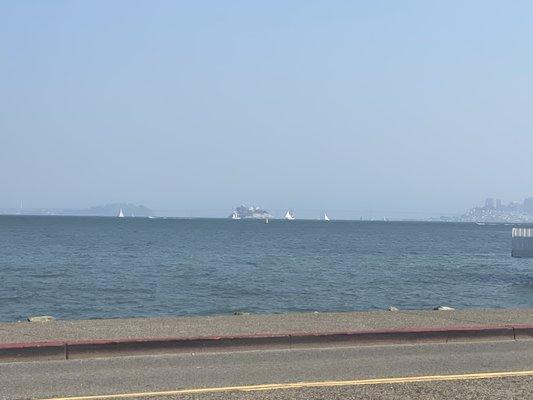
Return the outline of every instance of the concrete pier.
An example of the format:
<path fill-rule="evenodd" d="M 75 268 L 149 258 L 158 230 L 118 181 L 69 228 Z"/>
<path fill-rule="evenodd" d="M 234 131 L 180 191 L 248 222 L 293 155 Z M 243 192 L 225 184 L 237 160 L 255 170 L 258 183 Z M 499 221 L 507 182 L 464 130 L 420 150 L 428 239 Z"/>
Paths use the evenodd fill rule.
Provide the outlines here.
<path fill-rule="evenodd" d="M 512 257 L 521 258 L 533 258 L 533 228 L 513 228 L 512 233 Z"/>

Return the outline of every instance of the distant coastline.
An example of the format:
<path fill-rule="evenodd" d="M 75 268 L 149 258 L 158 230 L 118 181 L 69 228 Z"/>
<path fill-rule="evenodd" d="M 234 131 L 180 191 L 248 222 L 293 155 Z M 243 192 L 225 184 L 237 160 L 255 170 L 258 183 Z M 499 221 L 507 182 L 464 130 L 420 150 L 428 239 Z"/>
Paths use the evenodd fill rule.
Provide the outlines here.
<path fill-rule="evenodd" d="M 499 224 L 533 224 L 533 196 L 521 202 L 512 202 L 505 204 L 499 199 L 487 198 L 483 206 L 474 206 L 462 214 L 443 216 L 417 215 L 410 218 L 409 214 L 422 214 L 405 212 L 403 216 L 398 213 L 390 215 L 385 212 L 373 211 L 361 211 L 360 216 L 357 216 L 358 211 L 336 210 L 327 213 L 333 220 L 342 221 L 390 222 L 394 221 L 405 222 L 439 222 L 462 223 Z M 238 206 L 230 213 L 221 209 L 217 212 L 203 212 L 199 209 L 195 210 L 163 210 L 155 211 L 143 205 L 122 202 L 96 206 L 83 209 L 21 208 L 0 208 L 0 215 L 57 216 L 117 217 L 121 212 L 126 217 L 140 217 L 213 219 L 258 219 L 262 220 L 275 219 L 282 219 L 286 211 L 276 210 L 272 212 L 253 206 Z M 324 210 L 296 210 L 298 220 L 323 220 Z"/>
<path fill-rule="evenodd" d="M 119 213 L 121 209 L 126 217 L 148 217 L 155 216 L 155 213 L 150 209 L 142 205 L 137 205 L 129 203 L 112 203 L 110 204 L 95 206 L 85 209 L 63 209 L 33 208 L 7 209 L 0 210 L 0 215 L 16 215 L 49 216 L 88 216 L 111 217 L 116 217 Z"/>

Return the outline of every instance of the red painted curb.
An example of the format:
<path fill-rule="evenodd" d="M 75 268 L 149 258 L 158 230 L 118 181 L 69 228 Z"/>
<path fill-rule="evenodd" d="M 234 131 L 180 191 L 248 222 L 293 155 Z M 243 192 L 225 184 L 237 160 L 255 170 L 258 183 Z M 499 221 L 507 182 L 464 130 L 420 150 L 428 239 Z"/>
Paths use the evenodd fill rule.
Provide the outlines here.
<path fill-rule="evenodd" d="M 11 343 L 4 344 L 0 344 L 0 362 L 27 361 L 38 360 L 65 360 L 67 356 L 67 347 L 66 342 L 50 341 L 48 342 Z"/>
<path fill-rule="evenodd" d="M 253 349 L 270 348 L 287 349 L 317 345 L 334 346 L 437 342 L 444 343 L 454 341 L 477 340 L 516 340 L 533 339 L 533 325 L 513 325 L 467 326 L 451 326 L 443 328 L 404 328 L 384 330 L 363 330 L 357 331 L 312 333 L 308 332 L 279 334 L 258 334 L 227 336 L 146 338 L 130 338 L 60 341 L 9 343 L 0 344 L 0 362 L 52 359 L 69 359 L 142 354 L 155 354 L 189 352 L 206 352 Z"/>

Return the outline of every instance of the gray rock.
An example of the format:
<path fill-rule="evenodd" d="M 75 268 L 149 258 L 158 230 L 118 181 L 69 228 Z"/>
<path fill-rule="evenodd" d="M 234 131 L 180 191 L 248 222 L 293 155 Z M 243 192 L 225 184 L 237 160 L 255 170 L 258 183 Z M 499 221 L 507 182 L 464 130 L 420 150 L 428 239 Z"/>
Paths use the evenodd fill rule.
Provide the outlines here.
<path fill-rule="evenodd" d="M 454 308 L 447 306 L 437 306 L 436 308 L 435 306 L 433 310 L 446 311 L 450 311 L 455 310 Z"/>
<path fill-rule="evenodd" d="M 55 320 L 56 319 L 52 316 L 30 316 L 26 319 L 30 322 L 47 322 Z"/>
<path fill-rule="evenodd" d="M 391 306 L 387 309 L 390 311 L 399 311 L 399 310 L 398 308 L 394 306 Z"/>
<path fill-rule="evenodd" d="M 236 311 L 232 314 L 237 316 L 246 315 L 250 315 L 250 313 L 248 312 L 240 311 Z"/>

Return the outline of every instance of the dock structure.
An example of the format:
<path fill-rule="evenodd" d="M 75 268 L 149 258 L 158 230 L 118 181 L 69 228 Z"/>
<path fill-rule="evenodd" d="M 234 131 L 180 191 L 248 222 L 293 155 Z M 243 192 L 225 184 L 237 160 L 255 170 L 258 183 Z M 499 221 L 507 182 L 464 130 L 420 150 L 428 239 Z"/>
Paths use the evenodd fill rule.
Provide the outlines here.
<path fill-rule="evenodd" d="M 533 258 L 533 228 L 525 228 L 513 228 L 512 233 L 512 257 L 523 258 Z"/>

